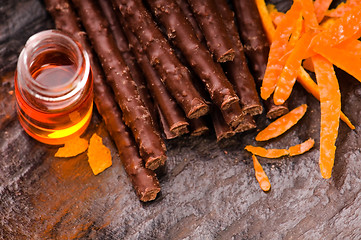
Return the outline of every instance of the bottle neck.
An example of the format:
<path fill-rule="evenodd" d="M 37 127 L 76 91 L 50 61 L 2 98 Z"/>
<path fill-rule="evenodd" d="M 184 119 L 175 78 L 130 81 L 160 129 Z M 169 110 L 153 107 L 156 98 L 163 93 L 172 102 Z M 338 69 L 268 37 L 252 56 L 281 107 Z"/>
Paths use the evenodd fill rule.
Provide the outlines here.
<path fill-rule="evenodd" d="M 20 95 L 31 105 L 36 108 L 55 111 L 63 109 L 75 103 L 81 97 L 90 76 L 90 65 L 88 56 L 81 46 L 69 36 L 57 30 L 47 30 L 34 35 L 27 42 L 18 59 L 17 72 L 17 87 Z"/>

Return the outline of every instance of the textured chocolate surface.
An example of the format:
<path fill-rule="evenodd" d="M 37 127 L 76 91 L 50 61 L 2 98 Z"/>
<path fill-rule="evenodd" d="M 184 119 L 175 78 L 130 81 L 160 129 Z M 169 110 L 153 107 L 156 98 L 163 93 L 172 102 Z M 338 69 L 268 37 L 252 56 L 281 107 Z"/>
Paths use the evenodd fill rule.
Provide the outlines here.
<path fill-rule="evenodd" d="M 89 138 L 95 131 L 103 137 L 104 143 L 111 149 L 114 165 L 98 176 L 93 176 L 84 154 L 74 158 L 62 159 L 53 157 L 57 149 L 37 142 L 27 136 L 15 118 L 0 129 L 0 239 L 74 239 L 230 239 L 358 239 L 361 234 L 360 224 L 361 220 L 361 154 L 359 150 L 361 145 L 361 106 L 361 84 L 345 74 L 338 73 L 341 87 L 343 112 L 355 123 L 356 128 L 353 132 L 341 121 L 337 146 L 335 164 L 332 178 L 328 180 L 321 179 L 318 166 L 319 122 L 319 102 L 296 85 L 297 92 L 291 97 L 290 108 L 307 102 L 309 110 L 301 121 L 283 136 L 271 141 L 265 147 L 287 147 L 301 142 L 311 137 L 315 138 L 316 144 L 312 150 L 300 156 L 269 161 L 258 158 L 273 185 L 269 193 L 263 192 L 254 176 L 251 156 L 242 149 L 248 144 L 254 144 L 255 131 L 235 136 L 217 145 L 214 133 L 195 138 L 186 137 L 166 142 L 168 150 L 167 170 L 160 179 L 161 193 L 154 202 L 143 204 L 137 198 L 127 177 L 116 151 L 98 114 L 94 112 L 91 124 L 84 136 Z M 35 23 L 35 29 L 20 31 L 0 42 L 2 61 L 8 65 L 0 68 L 14 70 L 13 49 L 21 49 L 29 35 L 53 25 L 51 19 L 37 0 L 24 0 L 20 6 L 38 6 L 31 10 L 27 8 L 7 8 L 15 2 L 7 0 L 0 10 L 6 9 L 6 19 L 0 22 L 0 29 L 8 24 L 20 24 L 9 28 L 25 29 Z M 13 88 L 13 83 L 1 80 L 1 99 L 5 98 Z M 260 130 L 268 123 L 264 115 L 256 118 Z M 16 42 L 19 44 L 11 48 L 3 47 Z M 4 105 L 11 104 L 12 99 L 7 102 L 0 101 Z"/>

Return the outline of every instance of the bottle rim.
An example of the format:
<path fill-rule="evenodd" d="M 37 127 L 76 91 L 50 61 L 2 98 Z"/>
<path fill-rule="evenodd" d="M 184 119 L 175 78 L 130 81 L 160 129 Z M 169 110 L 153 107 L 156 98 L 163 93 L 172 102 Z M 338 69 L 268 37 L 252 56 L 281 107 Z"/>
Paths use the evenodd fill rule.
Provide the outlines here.
<path fill-rule="evenodd" d="M 37 98 L 49 102 L 60 102 L 71 98 L 77 95 L 86 85 L 90 72 L 90 63 L 88 55 L 78 42 L 71 36 L 61 31 L 51 29 L 53 30 L 46 30 L 35 34 L 29 38 L 20 54 L 17 65 L 18 85 L 19 89 L 23 88 Z M 71 48 L 74 52 L 77 66 L 77 68 L 72 77 L 67 81 L 52 88 L 47 87 L 40 82 L 35 80 L 31 74 L 30 68 L 37 55 L 48 45 L 55 47 Z"/>

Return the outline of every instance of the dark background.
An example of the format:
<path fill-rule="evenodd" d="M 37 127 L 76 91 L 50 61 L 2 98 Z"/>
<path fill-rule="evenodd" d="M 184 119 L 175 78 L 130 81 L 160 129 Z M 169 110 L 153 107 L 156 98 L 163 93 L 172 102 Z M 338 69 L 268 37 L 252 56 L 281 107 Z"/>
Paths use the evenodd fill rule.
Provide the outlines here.
<path fill-rule="evenodd" d="M 357 128 L 352 131 L 341 121 L 336 153 L 335 164 L 331 180 L 322 179 L 318 168 L 320 115 L 319 103 L 297 85 L 290 102 L 290 109 L 307 102 L 309 110 L 300 122 L 284 135 L 265 144 L 254 143 L 255 131 L 239 135 L 217 144 L 213 131 L 208 135 L 197 138 L 185 137 L 167 142 L 168 156 L 166 169 L 160 180 L 162 191 L 155 201 L 143 204 L 138 200 L 126 175 L 116 151 L 97 112 L 93 114 L 92 122 L 84 137 L 88 139 L 95 132 L 102 136 L 104 143 L 112 150 L 113 166 L 97 176 L 93 175 L 87 161 L 86 153 L 70 159 L 54 158 L 57 147 L 49 147 L 30 138 L 22 129 L 15 116 L 15 102 L 13 88 L 13 74 L 18 54 L 28 38 L 36 32 L 53 27 L 52 21 L 39 0 L 0 0 L 0 218 L 0 239 L 66 239 L 81 238 L 106 239 L 297 239 L 361 239 L 361 194 L 361 154 L 359 148 L 361 141 L 359 136 L 361 117 L 361 85 L 346 74 L 338 71 L 338 77 L 341 86 L 343 110 Z M 255 179 L 251 155 L 242 149 L 248 144 L 256 144 L 276 148 L 288 147 L 306 141 L 310 136 L 316 140 L 316 145 L 311 151 L 297 157 L 286 157 L 275 160 L 259 159 L 273 186 L 269 193 L 263 193 Z M 256 120 L 260 130 L 268 123 L 263 114 Z M 289 1 L 277 1 L 282 10 L 289 8 Z"/>

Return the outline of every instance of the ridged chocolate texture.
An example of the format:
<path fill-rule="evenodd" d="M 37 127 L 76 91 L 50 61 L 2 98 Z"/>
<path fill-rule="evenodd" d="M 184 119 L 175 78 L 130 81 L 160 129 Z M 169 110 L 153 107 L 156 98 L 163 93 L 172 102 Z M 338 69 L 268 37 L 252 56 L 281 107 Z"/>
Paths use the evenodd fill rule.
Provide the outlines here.
<path fill-rule="evenodd" d="M 95 102 L 98 110 L 105 122 L 105 124 L 113 140 L 116 144 L 120 157 L 126 172 L 130 179 L 137 195 L 141 201 L 147 201 L 154 200 L 160 190 L 159 183 L 154 172 L 145 168 L 142 160 L 139 155 L 139 152 L 133 139 L 128 129 L 122 121 L 121 113 L 114 99 L 113 94 L 107 85 L 101 68 L 92 52 L 92 50 L 84 33 L 79 27 L 76 14 L 69 4 L 69 0 L 45 0 L 46 8 L 52 16 L 58 29 L 68 33 L 74 37 L 84 48 L 88 52 L 93 73 Z"/>
<path fill-rule="evenodd" d="M 113 6 L 116 6 L 125 20 L 127 27 L 135 34 L 146 53 L 151 63 L 155 68 L 171 94 L 176 100 L 186 114 L 187 118 L 197 118 L 204 115 L 209 112 L 209 107 L 204 100 L 195 89 L 191 80 L 189 70 L 178 60 L 169 44 L 157 27 L 151 16 L 147 11 L 140 0 L 113 0 Z"/>
<path fill-rule="evenodd" d="M 130 74 L 128 66 L 125 63 L 110 31 L 108 23 L 96 2 L 89 0 L 72 0 L 77 9 L 84 27 L 100 60 L 108 82 L 111 86 L 118 104 L 122 111 L 123 115 L 123 119 L 125 123 L 131 130 L 139 147 L 140 154 L 145 162 L 146 167 L 153 170 L 164 164 L 166 158 L 165 153 L 165 146 L 153 124 L 150 113 L 141 99 L 135 83 Z"/>
<path fill-rule="evenodd" d="M 112 34 L 114 37 L 117 46 L 122 56 L 124 61 L 129 68 L 130 73 L 133 79 L 137 86 L 137 88 L 143 102 L 150 112 L 154 125 L 157 126 L 156 122 L 158 118 L 157 112 L 154 106 L 153 100 L 146 86 L 146 82 L 143 75 L 141 70 L 138 65 L 135 57 L 131 51 L 130 52 L 129 45 L 127 39 L 122 30 L 122 28 L 113 9 L 112 4 L 110 0 L 101 0 L 103 1 L 98 1 L 104 15 L 109 24 Z"/>
<path fill-rule="evenodd" d="M 234 57 L 234 51 L 231 40 L 229 38 L 227 31 L 219 14 L 217 10 L 216 1 L 212 0 L 188 0 L 189 3 L 206 40 L 208 47 L 213 54 L 217 62 L 233 61 Z"/>
<path fill-rule="evenodd" d="M 194 32 L 191 25 L 176 2 L 173 0 L 147 0 L 148 3 L 151 9 L 158 19 L 166 29 L 168 38 L 173 41 L 176 47 L 181 50 L 183 55 L 191 67 L 203 82 L 210 96 L 213 103 L 222 109 L 226 109 L 233 103 L 238 101 L 238 98 L 233 89 L 233 87 L 226 77 L 220 65 L 214 62 L 210 53 L 204 45 L 199 41 Z"/>
<path fill-rule="evenodd" d="M 118 17 L 123 27 L 124 32 L 129 42 L 131 48 L 146 78 L 147 84 L 150 91 L 162 115 L 161 116 L 170 130 L 176 137 L 183 133 L 189 124 L 183 112 L 180 108 L 177 103 L 169 93 L 162 81 L 160 80 L 159 76 L 155 70 L 150 63 L 148 57 L 143 51 L 142 47 L 136 37 L 126 26 L 125 20 L 121 17 Z"/>
<path fill-rule="evenodd" d="M 257 115 L 262 113 L 263 109 L 256 87 L 255 82 L 251 73 L 248 67 L 246 58 L 244 53 L 243 46 L 240 40 L 238 31 L 234 21 L 234 12 L 230 8 L 226 0 L 217 0 L 217 8 L 230 36 L 235 52 L 235 56 L 234 60 L 224 63 L 227 75 L 229 79 L 233 85 L 235 90 L 237 94 L 240 99 L 241 104 L 244 114 Z"/>
<path fill-rule="evenodd" d="M 269 48 L 270 48 L 268 40 L 264 31 L 263 27 L 257 7 L 254 0 L 232 0 L 236 15 L 240 36 L 244 47 L 244 51 L 249 61 L 249 66 L 252 73 L 256 80 L 258 85 L 262 84 L 263 79 L 267 64 L 268 58 Z M 275 105 L 273 101 L 273 97 L 271 97 L 265 101 L 265 103 L 267 110 L 267 117 L 271 118 L 275 118 L 284 114 L 288 112 L 287 103 L 280 105 Z"/>
<path fill-rule="evenodd" d="M 201 42 L 204 40 L 204 36 L 200 28 L 199 27 L 197 22 L 194 16 L 187 0 L 175 0 L 182 11 L 186 17 L 186 18 L 192 26 L 193 29 L 197 37 Z"/>

